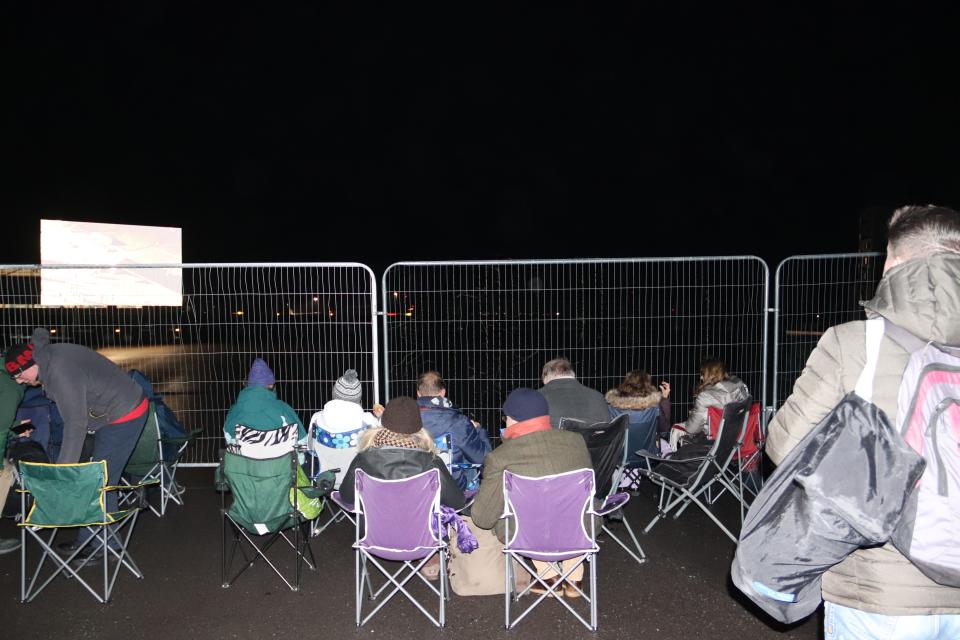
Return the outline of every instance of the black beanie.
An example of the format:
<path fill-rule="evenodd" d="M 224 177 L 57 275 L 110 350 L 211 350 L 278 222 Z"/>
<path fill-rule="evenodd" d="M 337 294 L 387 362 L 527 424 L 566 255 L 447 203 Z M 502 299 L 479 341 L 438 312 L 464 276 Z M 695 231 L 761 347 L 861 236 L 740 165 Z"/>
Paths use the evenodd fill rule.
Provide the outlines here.
<path fill-rule="evenodd" d="M 13 378 L 36 363 L 33 358 L 33 345 L 30 343 L 21 343 L 11 346 L 7 351 L 5 357 L 5 365 L 7 373 Z"/>

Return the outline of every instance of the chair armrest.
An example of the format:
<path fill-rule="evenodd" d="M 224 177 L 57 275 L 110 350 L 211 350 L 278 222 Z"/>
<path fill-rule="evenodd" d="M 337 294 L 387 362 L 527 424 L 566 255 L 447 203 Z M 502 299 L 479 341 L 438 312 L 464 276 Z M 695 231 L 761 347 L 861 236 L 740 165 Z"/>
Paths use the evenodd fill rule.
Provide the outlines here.
<path fill-rule="evenodd" d="M 103 487 L 103 491 L 118 491 L 123 490 L 128 491 L 160 484 L 160 478 L 155 478 L 150 480 L 144 481 L 134 484 L 118 486 L 108 485 Z"/>
<path fill-rule="evenodd" d="M 644 458 L 648 463 L 651 461 L 655 462 L 659 462 L 668 461 L 669 459 L 650 452 L 644 449 L 640 449 L 634 452 L 637 456 Z"/>
<path fill-rule="evenodd" d="M 350 513 L 356 513 L 354 504 L 345 502 L 341 497 L 339 491 L 336 490 L 329 494 L 330 499 L 342 509 Z"/>
<path fill-rule="evenodd" d="M 603 516 L 608 514 L 623 507 L 631 496 L 626 492 L 618 492 L 607 497 L 599 508 L 595 510 L 595 514 L 599 516 Z"/>

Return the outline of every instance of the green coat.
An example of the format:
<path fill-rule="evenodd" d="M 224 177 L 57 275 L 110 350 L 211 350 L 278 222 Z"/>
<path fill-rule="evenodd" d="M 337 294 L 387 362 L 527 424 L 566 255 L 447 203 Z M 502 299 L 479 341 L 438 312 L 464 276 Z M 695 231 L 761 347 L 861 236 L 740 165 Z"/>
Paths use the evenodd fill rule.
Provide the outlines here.
<path fill-rule="evenodd" d="M 2 468 L 5 457 L 7 440 L 10 435 L 9 428 L 14 424 L 16 413 L 25 391 L 24 386 L 19 384 L 3 371 L 0 375 L 0 468 Z"/>
<path fill-rule="evenodd" d="M 476 526 L 485 529 L 495 528 L 496 535 L 503 543 L 505 523 L 500 518 L 504 508 L 503 493 L 503 471 L 507 470 L 519 474 L 534 477 L 549 475 L 585 468 L 592 468 L 591 458 L 583 438 L 579 433 L 554 429 L 547 431 L 540 431 L 507 440 L 485 457 L 483 471 L 483 478 L 470 514 Z"/>

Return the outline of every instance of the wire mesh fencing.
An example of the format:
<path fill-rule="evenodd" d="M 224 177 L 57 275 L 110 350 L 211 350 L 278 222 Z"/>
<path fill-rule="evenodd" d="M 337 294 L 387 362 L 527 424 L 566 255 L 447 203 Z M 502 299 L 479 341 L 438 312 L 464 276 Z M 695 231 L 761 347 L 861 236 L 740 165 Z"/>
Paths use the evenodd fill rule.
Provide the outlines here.
<path fill-rule="evenodd" d="M 826 329 L 837 324 L 866 318 L 860 302 L 871 298 L 881 277 L 884 258 L 882 253 L 794 256 L 786 259 L 778 266 L 775 277 L 773 387 L 770 410 L 777 411 L 791 392 L 795 381 L 801 374 L 807 359 Z"/>
<path fill-rule="evenodd" d="M 127 270 L 180 269 L 182 274 L 182 304 L 178 306 L 124 306 L 122 297 L 110 306 L 41 306 L 41 268 L 34 266 L 0 266 L 0 321 L 6 346 L 29 339 L 34 327 L 49 327 L 53 340 L 85 345 L 105 355 L 122 368 L 142 370 L 187 428 L 202 428 L 201 438 L 188 449 L 186 464 L 215 464 L 223 441 L 223 419 L 241 389 L 253 359 L 263 357 L 277 375 L 277 394 L 306 420 L 330 398 L 333 384 L 346 368 L 358 370 L 365 406 L 370 407 L 379 397 L 376 281 L 368 266 L 352 263 L 306 264 L 230 264 L 124 265 Z M 71 266 L 64 269 L 109 269 L 105 267 Z"/>
<path fill-rule="evenodd" d="M 546 361 L 563 355 L 571 360 L 581 383 L 603 392 L 618 385 L 631 369 L 647 369 L 655 383 L 665 379 L 673 385 L 674 421 L 685 419 L 698 382 L 700 364 L 707 356 L 725 359 L 731 372 L 743 378 L 759 401 L 765 393 L 766 322 L 769 269 L 756 257 L 447 262 L 404 262 L 391 265 L 382 276 L 386 397 L 414 394 L 419 373 L 436 369 L 446 379 L 449 399 L 486 426 L 491 436 L 496 436 L 500 405 L 513 387 L 541 387 L 541 368 Z"/>

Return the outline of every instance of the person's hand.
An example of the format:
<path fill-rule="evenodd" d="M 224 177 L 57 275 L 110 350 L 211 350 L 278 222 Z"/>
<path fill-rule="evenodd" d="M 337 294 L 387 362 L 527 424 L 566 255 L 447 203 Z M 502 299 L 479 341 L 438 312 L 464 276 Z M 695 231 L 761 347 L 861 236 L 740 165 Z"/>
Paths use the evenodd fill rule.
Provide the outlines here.
<path fill-rule="evenodd" d="M 475 428 L 481 428 L 481 423 L 475 420 L 471 419 L 471 422 Z"/>
<path fill-rule="evenodd" d="M 372 408 L 372 412 L 375 417 L 380 418 L 384 412 L 385 408 L 382 404 L 376 403 Z"/>
<path fill-rule="evenodd" d="M 671 387 L 669 383 L 665 381 L 661 381 L 659 385 L 663 398 L 668 399 L 671 391 Z"/>

